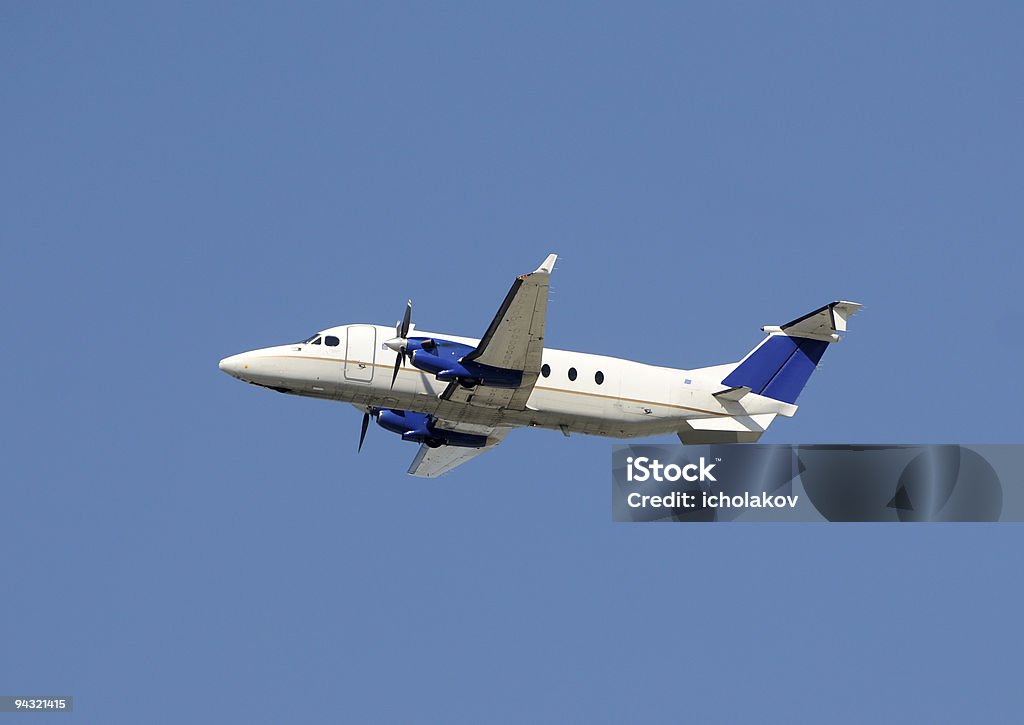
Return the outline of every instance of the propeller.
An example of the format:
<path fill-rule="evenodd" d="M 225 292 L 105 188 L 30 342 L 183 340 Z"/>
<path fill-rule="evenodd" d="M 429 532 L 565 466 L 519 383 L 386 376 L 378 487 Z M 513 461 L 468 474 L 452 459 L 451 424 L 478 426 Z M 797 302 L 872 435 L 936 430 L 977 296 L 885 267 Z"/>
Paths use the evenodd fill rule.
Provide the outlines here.
<path fill-rule="evenodd" d="M 391 384 L 393 389 L 399 371 L 405 361 L 408 354 L 407 349 L 408 340 L 407 339 L 410 328 L 410 324 L 412 305 L 411 300 L 408 300 L 402 321 L 396 323 L 396 337 L 384 343 L 398 354 L 396 358 Z"/>
<path fill-rule="evenodd" d="M 369 408 L 364 414 L 362 419 L 361 428 L 357 453 L 360 452 L 366 435 L 371 415 Z"/>

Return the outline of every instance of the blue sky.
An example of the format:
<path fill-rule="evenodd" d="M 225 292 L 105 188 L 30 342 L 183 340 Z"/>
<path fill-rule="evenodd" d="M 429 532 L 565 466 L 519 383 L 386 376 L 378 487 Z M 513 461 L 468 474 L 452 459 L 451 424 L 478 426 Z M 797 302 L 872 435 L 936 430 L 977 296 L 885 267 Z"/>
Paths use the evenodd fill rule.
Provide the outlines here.
<path fill-rule="evenodd" d="M 1020 442 L 1020 283 L 1024 141 L 1022 6 L 1014 3 L 614 4 L 6 4 L 0 11 L 2 293 L 5 313 L 0 694 L 74 694 L 77 711 L 53 722 L 589 721 L 1001 721 L 1024 706 L 1013 668 L 1021 641 L 1020 526 L 612 525 L 609 486 L 611 440 L 515 431 L 502 447 L 436 482 L 404 476 L 416 448 L 377 428 L 356 457 L 359 414 L 349 406 L 290 398 L 240 384 L 217 371 L 218 358 L 348 322 L 393 322 L 411 296 L 420 327 L 481 335 L 515 274 L 532 270 L 551 250 L 560 253 L 548 321 L 549 344 L 693 368 L 736 359 L 760 340 L 759 330 L 841 297 L 866 304 L 801 396 L 801 413 L 772 427 L 765 442 Z"/>

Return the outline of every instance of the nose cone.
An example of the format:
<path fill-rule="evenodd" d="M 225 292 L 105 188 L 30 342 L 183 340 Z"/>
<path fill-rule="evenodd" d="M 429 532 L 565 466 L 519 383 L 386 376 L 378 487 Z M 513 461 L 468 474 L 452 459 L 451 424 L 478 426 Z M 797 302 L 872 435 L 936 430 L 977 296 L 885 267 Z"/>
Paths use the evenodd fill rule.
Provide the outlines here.
<path fill-rule="evenodd" d="M 240 378 L 244 365 L 241 355 L 234 355 L 221 360 L 219 363 L 219 369 L 224 372 L 236 378 Z"/>

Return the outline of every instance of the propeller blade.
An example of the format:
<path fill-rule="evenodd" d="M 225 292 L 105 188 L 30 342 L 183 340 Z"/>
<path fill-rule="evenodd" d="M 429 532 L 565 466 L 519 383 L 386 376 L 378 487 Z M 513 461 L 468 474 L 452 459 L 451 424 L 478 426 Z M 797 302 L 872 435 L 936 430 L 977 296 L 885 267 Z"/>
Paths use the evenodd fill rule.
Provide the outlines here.
<path fill-rule="evenodd" d="M 410 326 L 412 303 L 411 299 L 407 301 L 407 305 L 398 336 L 402 338 L 407 338 Z"/>
<path fill-rule="evenodd" d="M 364 415 L 362 420 L 360 437 L 359 440 L 359 444 L 357 449 L 357 453 L 360 452 L 366 435 L 370 419 L 370 414 L 368 410 Z"/>
<path fill-rule="evenodd" d="M 400 352 L 396 357 L 396 358 L 391 385 L 393 389 L 398 374 L 404 360 L 404 353 Z"/>

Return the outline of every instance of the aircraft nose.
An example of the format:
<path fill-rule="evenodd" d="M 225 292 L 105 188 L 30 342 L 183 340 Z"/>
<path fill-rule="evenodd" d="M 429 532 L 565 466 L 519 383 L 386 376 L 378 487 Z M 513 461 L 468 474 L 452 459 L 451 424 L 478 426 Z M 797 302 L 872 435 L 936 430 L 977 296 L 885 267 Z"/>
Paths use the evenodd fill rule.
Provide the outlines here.
<path fill-rule="evenodd" d="M 228 374 L 235 377 L 240 377 L 243 367 L 242 356 L 238 355 L 234 355 L 223 359 L 219 363 L 219 369 Z"/>

